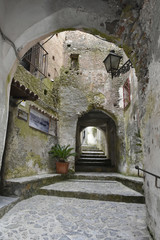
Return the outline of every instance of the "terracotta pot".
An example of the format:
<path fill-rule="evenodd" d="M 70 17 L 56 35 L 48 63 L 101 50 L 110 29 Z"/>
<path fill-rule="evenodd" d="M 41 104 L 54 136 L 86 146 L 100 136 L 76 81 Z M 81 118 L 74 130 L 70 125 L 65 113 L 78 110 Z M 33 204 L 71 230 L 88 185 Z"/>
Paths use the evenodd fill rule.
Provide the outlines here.
<path fill-rule="evenodd" d="M 67 174 L 68 172 L 69 163 L 67 162 L 56 162 L 56 172 L 60 174 Z"/>

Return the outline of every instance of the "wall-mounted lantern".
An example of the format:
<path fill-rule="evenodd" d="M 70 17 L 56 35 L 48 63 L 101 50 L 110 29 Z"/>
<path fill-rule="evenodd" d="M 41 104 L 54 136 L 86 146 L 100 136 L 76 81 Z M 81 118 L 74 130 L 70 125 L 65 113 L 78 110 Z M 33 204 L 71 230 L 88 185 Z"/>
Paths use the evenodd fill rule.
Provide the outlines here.
<path fill-rule="evenodd" d="M 132 67 L 132 63 L 131 63 L 130 59 L 119 69 L 118 70 L 120 62 L 120 61 L 122 57 L 122 56 L 117 55 L 113 49 L 112 51 L 110 51 L 109 55 L 105 58 L 104 62 L 103 60 L 105 66 L 108 73 L 111 73 L 113 79 L 113 77 L 118 77 L 121 73 L 123 74 L 130 70 L 130 67 Z"/>

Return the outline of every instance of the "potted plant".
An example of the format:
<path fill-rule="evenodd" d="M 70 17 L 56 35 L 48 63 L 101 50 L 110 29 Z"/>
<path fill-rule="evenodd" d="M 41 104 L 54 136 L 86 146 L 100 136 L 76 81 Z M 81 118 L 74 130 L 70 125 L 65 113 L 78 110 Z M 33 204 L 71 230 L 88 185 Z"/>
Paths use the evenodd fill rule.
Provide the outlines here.
<path fill-rule="evenodd" d="M 77 155 L 76 154 L 76 153 L 71 151 L 74 149 L 69 146 L 71 145 L 62 146 L 58 144 L 57 144 L 53 146 L 52 146 L 50 151 L 49 152 L 49 153 L 52 157 L 57 159 L 56 166 L 56 172 L 61 174 L 65 174 L 68 173 L 68 168 L 69 164 L 68 161 L 68 157 L 73 156 Z"/>

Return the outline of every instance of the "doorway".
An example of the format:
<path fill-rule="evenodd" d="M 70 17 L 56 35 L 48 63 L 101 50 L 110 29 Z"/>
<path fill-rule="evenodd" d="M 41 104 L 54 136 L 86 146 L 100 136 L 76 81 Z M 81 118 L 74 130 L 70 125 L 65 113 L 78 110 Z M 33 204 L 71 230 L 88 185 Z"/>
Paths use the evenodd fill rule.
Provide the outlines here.
<path fill-rule="evenodd" d="M 82 115 L 78 120 L 77 127 L 76 142 L 76 146 L 77 156 L 75 165 L 76 171 L 100 171 L 104 172 L 109 171 L 116 171 L 118 161 L 117 142 L 116 125 L 113 119 L 109 115 L 104 112 L 100 110 L 92 110 Z M 78 167 L 81 165 L 84 167 Z"/>

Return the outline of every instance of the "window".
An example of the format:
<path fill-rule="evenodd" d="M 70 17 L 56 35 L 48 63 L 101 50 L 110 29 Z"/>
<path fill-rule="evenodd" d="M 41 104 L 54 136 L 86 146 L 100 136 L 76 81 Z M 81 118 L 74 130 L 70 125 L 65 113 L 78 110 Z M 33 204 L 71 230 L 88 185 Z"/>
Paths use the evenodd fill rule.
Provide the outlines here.
<path fill-rule="evenodd" d="M 123 86 L 123 96 L 124 106 L 124 110 L 128 105 L 129 107 L 130 101 L 130 86 L 129 77 L 125 82 Z"/>
<path fill-rule="evenodd" d="M 72 54 L 70 55 L 71 61 L 71 69 L 74 70 L 78 70 L 79 68 L 78 57 L 79 59 L 79 54 Z"/>
<path fill-rule="evenodd" d="M 47 76 L 48 60 L 48 53 L 40 43 L 38 43 L 32 47 L 23 57 L 21 61 L 21 63 L 24 67 L 26 69 L 32 73 L 35 76 L 41 79 L 42 79 Z"/>

